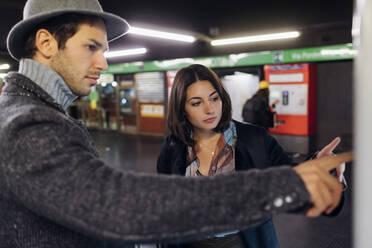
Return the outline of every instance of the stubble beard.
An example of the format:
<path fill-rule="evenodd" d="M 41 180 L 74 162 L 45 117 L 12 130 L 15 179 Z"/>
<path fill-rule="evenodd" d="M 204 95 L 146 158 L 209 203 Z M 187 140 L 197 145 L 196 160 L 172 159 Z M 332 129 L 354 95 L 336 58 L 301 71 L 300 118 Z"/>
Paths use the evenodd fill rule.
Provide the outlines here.
<path fill-rule="evenodd" d="M 90 88 L 88 92 L 81 90 L 77 87 L 74 86 L 76 85 L 83 84 L 83 79 L 81 79 L 81 82 L 73 82 L 75 81 L 73 77 L 74 71 L 72 67 L 65 59 L 65 55 L 63 55 L 61 51 L 56 55 L 56 56 L 52 58 L 51 65 L 50 67 L 62 78 L 65 83 L 73 93 L 77 96 L 86 96 L 90 94 L 91 90 Z"/>

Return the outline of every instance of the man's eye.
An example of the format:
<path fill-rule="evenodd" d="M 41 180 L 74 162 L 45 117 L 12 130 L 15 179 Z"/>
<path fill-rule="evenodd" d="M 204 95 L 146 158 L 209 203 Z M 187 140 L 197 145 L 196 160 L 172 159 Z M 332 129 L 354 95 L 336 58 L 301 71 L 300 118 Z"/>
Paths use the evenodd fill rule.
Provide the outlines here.
<path fill-rule="evenodd" d="M 88 45 L 87 48 L 91 51 L 96 51 L 97 47 L 94 45 Z"/>

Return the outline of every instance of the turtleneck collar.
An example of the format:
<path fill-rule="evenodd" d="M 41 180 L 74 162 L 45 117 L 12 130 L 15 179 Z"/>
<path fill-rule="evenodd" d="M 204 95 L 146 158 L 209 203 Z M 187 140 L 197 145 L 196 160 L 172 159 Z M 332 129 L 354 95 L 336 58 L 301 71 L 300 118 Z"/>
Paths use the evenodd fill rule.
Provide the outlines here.
<path fill-rule="evenodd" d="M 21 59 L 19 66 L 19 72 L 30 79 L 38 85 L 52 97 L 65 111 L 68 107 L 77 97 L 70 89 L 60 75 L 50 68 L 43 64 L 31 59 Z"/>

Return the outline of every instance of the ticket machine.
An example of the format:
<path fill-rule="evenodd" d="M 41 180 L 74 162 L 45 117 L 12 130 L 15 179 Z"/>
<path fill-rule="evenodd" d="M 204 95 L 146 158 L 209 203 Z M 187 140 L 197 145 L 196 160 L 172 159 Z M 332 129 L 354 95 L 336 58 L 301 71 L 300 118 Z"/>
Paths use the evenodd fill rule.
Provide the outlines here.
<path fill-rule="evenodd" d="M 269 132 L 274 135 L 285 149 L 290 152 L 298 152 L 305 155 L 309 152 L 311 139 L 315 132 L 316 116 L 316 69 L 315 64 L 303 63 L 291 64 L 269 65 L 264 65 L 265 76 L 265 80 L 269 82 L 270 98 L 270 104 L 277 100 L 279 100 L 275 108 L 276 114 L 276 123 L 274 127 L 269 129 Z"/>

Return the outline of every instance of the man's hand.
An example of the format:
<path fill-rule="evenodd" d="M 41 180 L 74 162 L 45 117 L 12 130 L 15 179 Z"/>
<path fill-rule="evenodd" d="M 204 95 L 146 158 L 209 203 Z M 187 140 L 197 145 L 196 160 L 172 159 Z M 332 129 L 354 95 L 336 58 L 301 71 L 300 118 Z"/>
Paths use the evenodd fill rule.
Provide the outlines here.
<path fill-rule="evenodd" d="M 329 173 L 332 169 L 338 168 L 340 164 L 351 161 L 353 156 L 351 152 L 328 156 L 302 163 L 293 168 L 300 176 L 304 182 L 308 191 L 309 191 L 313 205 L 305 215 L 309 217 L 315 217 L 324 212 L 328 214 L 332 212 L 338 205 L 341 198 L 342 190 L 343 186 L 336 178 Z"/>

